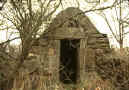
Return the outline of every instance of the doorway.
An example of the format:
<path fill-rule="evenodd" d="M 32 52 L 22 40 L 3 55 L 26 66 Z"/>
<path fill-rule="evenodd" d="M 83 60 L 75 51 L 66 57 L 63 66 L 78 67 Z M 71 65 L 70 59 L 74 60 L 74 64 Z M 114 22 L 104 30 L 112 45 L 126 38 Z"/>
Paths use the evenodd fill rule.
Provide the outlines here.
<path fill-rule="evenodd" d="M 74 40 L 63 39 L 62 41 L 61 39 L 60 54 L 60 68 L 59 77 L 61 82 L 65 84 L 76 84 L 77 80 L 78 67 L 78 63 L 79 55 L 78 50 L 80 46 L 80 40 L 77 39 L 76 41 L 76 39 Z"/>

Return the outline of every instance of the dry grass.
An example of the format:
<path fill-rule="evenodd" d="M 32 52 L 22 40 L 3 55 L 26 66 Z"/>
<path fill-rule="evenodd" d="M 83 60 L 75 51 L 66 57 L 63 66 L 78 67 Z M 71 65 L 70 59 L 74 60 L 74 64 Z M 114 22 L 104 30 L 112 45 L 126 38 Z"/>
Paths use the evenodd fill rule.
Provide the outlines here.
<path fill-rule="evenodd" d="M 6 89 L 9 90 L 114 90 L 112 86 L 108 81 L 104 81 L 95 73 L 91 73 L 87 75 L 88 79 L 84 81 L 86 82 L 85 83 L 77 85 L 78 86 L 70 85 L 65 85 L 61 83 L 53 83 L 51 77 L 37 75 L 33 74 L 34 75 L 28 75 L 23 73 L 19 73 L 19 76 L 18 76 L 14 79 L 12 88 L 10 89 Z"/>
<path fill-rule="evenodd" d="M 45 76 L 35 75 L 36 74 L 32 75 L 27 75 L 23 73 L 20 73 L 19 76 L 14 79 L 13 86 L 11 90 L 52 90 L 51 84 L 51 80 L 49 76 Z"/>
<path fill-rule="evenodd" d="M 85 83 L 82 83 L 75 87 L 72 85 L 65 85 L 61 83 L 54 83 L 50 81 L 52 81 L 49 77 L 37 75 L 27 75 L 21 74 L 17 77 L 15 78 L 13 82 L 10 82 L 10 84 L 13 83 L 13 86 L 11 86 L 9 85 L 7 89 L 3 89 L 6 90 L 100 90 L 98 89 L 103 90 L 114 90 L 111 85 L 108 81 L 104 81 L 97 75 L 93 73 L 91 74 L 89 74 L 88 79 L 85 79 Z"/>
<path fill-rule="evenodd" d="M 115 90 L 112 84 L 107 80 L 105 81 L 101 79 L 99 75 L 95 72 L 90 72 L 92 73 L 87 73 L 86 77 L 87 76 L 86 78 L 88 79 L 85 79 L 84 83 L 81 83 L 83 84 L 79 86 L 84 89 L 81 90 Z"/>
<path fill-rule="evenodd" d="M 126 50 L 122 49 L 116 52 L 113 52 L 113 51 L 109 53 L 105 54 L 101 53 L 102 54 L 97 54 L 95 61 L 96 63 L 96 71 L 103 80 L 107 80 L 113 85 L 114 85 L 117 90 L 128 90 L 129 88 L 129 78 L 128 80 L 129 76 L 129 58 L 128 54 L 129 54 Z"/>
<path fill-rule="evenodd" d="M 127 72 L 126 71 L 128 70 L 127 66 L 129 66 L 128 61 L 129 59 L 127 51 L 126 54 L 123 54 L 123 51 L 118 51 L 120 52 L 118 53 L 111 52 L 107 54 L 102 54 L 103 52 L 97 56 L 96 56 L 98 60 L 103 61 L 98 63 L 96 63 L 100 66 L 104 64 L 104 66 L 107 66 L 107 69 L 106 67 L 102 68 L 96 68 L 100 70 L 97 71 L 97 70 L 91 72 L 87 72 L 84 78 L 84 83 L 81 83 L 75 86 L 73 85 L 65 85 L 61 83 L 57 82 L 56 81 L 53 77 L 55 76 L 44 76 L 41 74 L 34 74 L 36 73 L 31 74 L 27 74 L 22 72 L 16 77 L 15 78 L 11 83 L 10 81 L 10 85 L 13 84 L 10 89 L 10 86 L 8 86 L 8 89 L 2 89 L 5 90 L 129 90 L 127 89 L 122 89 L 121 85 L 119 87 L 114 85 L 117 84 L 118 86 L 118 80 L 115 78 L 120 75 L 121 72 L 125 72 L 126 72 L 126 73 L 122 76 L 123 78 L 121 79 L 125 81 L 121 81 L 122 83 L 126 82 L 124 88 L 128 88 L 126 87 L 128 83 L 127 81 L 126 83 L 128 76 L 129 73 Z M 119 62 L 119 60 L 121 64 L 117 65 L 117 67 L 110 68 L 110 64 L 115 65 Z M 103 73 L 99 74 L 101 73 L 99 72 L 105 72 Z M 106 76 L 106 78 L 102 79 Z M 126 60 L 126 63 L 122 63 L 125 62 Z M 117 60 L 117 62 L 114 61 Z M 126 75 L 128 75 L 127 76 L 123 76 Z M 110 71 L 112 72 L 107 72 Z M 122 52 L 122 54 L 120 53 Z M 104 74 L 105 76 L 103 76 Z M 121 89 L 119 89 L 120 87 Z M 127 79 L 124 79 L 125 78 Z"/>

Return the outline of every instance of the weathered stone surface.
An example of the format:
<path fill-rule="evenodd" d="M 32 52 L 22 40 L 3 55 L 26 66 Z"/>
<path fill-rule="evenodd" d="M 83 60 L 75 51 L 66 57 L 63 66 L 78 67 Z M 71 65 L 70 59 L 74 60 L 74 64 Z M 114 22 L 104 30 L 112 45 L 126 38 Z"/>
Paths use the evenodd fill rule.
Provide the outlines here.
<path fill-rule="evenodd" d="M 44 69 L 46 70 L 42 69 L 42 72 L 46 72 L 51 73 L 54 78 L 52 79 L 57 79 L 55 80 L 59 81 L 59 75 L 60 53 L 60 40 L 64 39 L 71 40 L 80 40 L 80 46 L 78 49 L 79 56 L 78 66 L 78 74 L 77 76 L 78 82 L 82 82 L 85 80 L 83 80 L 86 74 L 86 71 L 88 71 L 88 68 L 92 69 L 94 68 L 94 64 L 95 54 L 94 55 L 95 50 L 100 49 L 101 52 L 101 50 L 105 50 L 105 53 L 109 48 L 109 42 L 107 36 L 104 34 L 99 33 L 95 27 L 91 22 L 87 16 L 79 9 L 78 8 L 70 7 L 58 14 L 55 19 L 54 18 L 52 22 L 50 25 L 39 39 L 40 44 L 38 44 L 42 46 L 42 49 L 35 48 L 39 56 L 38 57 L 40 62 L 42 62 L 42 67 L 46 68 Z M 41 53 L 38 52 L 42 51 L 41 52 Z M 40 40 L 41 38 L 41 42 Z"/>

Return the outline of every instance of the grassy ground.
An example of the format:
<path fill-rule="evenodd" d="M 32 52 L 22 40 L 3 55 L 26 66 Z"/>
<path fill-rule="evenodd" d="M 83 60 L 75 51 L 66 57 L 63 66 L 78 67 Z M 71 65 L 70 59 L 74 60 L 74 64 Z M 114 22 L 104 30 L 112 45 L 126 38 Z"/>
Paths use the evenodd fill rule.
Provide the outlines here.
<path fill-rule="evenodd" d="M 7 82 L 7 81 L 2 84 L 0 88 L 4 88 L 0 90 L 128 90 L 129 84 L 128 80 L 129 76 L 129 65 L 128 63 L 129 57 L 127 53 L 126 54 L 116 53 L 112 52 L 108 54 L 104 54 L 101 52 L 102 53 L 97 56 L 96 54 L 96 58 L 95 62 L 97 62 L 96 65 L 95 70 L 91 72 L 86 73 L 85 77 L 84 78 L 84 83 L 80 83 L 76 85 L 66 85 L 56 81 L 57 80 L 52 80 L 54 79 L 50 76 L 45 76 L 38 74 L 32 73 L 34 74 L 28 74 L 21 72 L 17 75 L 14 79 Z"/>
<path fill-rule="evenodd" d="M 7 90 L 115 90 L 114 88 L 109 81 L 104 81 L 95 73 L 97 72 L 91 72 L 93 73 L 89 73 L 86 78 L 87 78 L 89 79 L 85 80 L 83 84 L 74 85 L 70 84 L 72 85 L 67 85 L 60 83 L 56 83 L 56 80 L 54 84 L 53 82 L 52 84 L 51 79 L 50 77 L 46 77 L 37 75 L 29 76 L 31 75 L 25 75 L 22 73 L 17 77 L 14 79 L 13 83 L 13 87 Z"/>

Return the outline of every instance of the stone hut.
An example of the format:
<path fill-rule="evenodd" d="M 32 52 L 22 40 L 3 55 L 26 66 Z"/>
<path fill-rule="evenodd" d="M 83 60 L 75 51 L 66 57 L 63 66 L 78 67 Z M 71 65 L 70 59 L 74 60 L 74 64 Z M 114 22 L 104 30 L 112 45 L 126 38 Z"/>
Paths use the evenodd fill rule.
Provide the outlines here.
<path fill-rule="evenodd" d="M 104 50 L 109 49 L 109 42 L 107 37 L 105 34 L 101 34 L 95 27 L 91 22 L 89 19 L 80 9 L 72 7 L 69 7 L 61 12 L 54 18 L 49 27 L 48 27 L 40 38 L 39 40 L 39 44 L 43 47 L 40 59 L 42 59 L 42 60 L 44 64 L 44 71 L 47 72 L 51 73 L 53 77 L 56 81 L 63 82 L 61 83 L 67 84 L 83 82 L 83 80 L 86 74 L 86 67 L 87 63 L 93 64 L 89 62 L 92 61 L 93 57 L 95 57 L 91 54 L 97 49 L 102 49 Z M 92 53 L 90 53 L 88 52 L 91 48 L 92 52 Z"/>

